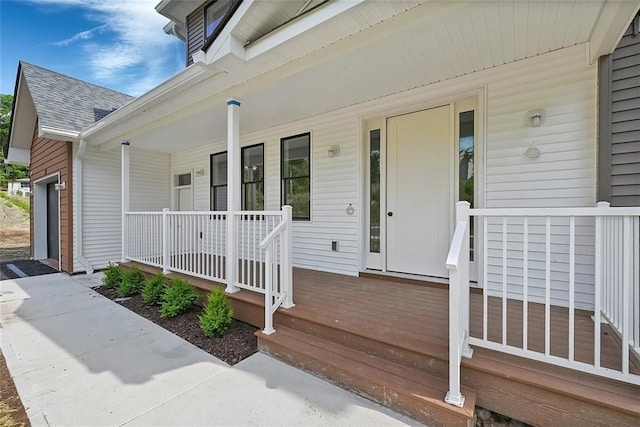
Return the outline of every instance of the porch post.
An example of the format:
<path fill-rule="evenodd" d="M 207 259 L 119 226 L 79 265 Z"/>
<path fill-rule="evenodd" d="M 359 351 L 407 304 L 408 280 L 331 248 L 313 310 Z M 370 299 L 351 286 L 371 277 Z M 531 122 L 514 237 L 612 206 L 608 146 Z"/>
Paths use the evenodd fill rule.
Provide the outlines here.
<path fill-rule="evenodd" d="M 281 306 L 286 309 L 294 307 L 295 305 L 293 301 L 293 288 L 292 279 L 293 275 L 292 270 L 292 238 L 293 234 L 292 225 L 292 206 L 286 205 L 281 208 L 284 213 L 284 217 L 287 224 L 282 238 L 281 245 L 283 245 L 283 259 L 280 267 L 284 269 L 284 278 L 285 298 Z"/>
<path fill-rule="evenodd" d="M 122 256 L 121 263 L 127 262 L 127 254 L 128 232 L 126 213 L 129 212 L 129 191 L 130 187 L 129 180 L 130 176 L 129 153 L 129 149 L 130 143 L 127 141 L 122 141 L 121 144 L 121 213 L 122 211 L 121 220 L 121 240 Z"/>
<path fill-rule="evenodd" d="M 240 210 L 241 206 L 240 199 L 240 181 L 239 164 L 240 166 L 239 110 L 241 103 L 237 100 L 232 98 L 227 101 L 227 112 L 228 116 L 227 129 L 227 234 L 226 277 L 227 281 L 226 292 L 231 294 L 240 290 L 235 286 L 237 271 L 237 249 L 236 218 L 235 213 Z"/>

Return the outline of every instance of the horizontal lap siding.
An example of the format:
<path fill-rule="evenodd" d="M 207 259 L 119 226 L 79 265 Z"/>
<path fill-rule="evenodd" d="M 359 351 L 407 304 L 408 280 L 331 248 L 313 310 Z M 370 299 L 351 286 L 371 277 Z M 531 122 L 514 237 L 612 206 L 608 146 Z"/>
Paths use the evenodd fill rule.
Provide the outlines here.
<path fill-rule="evenodd" d="M 72 190 L 73 184 L 71 154 L 72 147 L 71 143 L 34 136 L 31 148 L 31 188 L 34 188 L 34 182 L 56 173 L 60 173 L 59 182 L 66 182 L 66 188 L 59 191 L 60 229 L 60 246 L 59 250 L 62 270 L 73 273 L 73 209 Z M 33 236 L 34 212 L 31 210 L 31 242 L 32 252 L 34 247 Z"/>
<path fill-rule="evenodd" d="M 625 34 L 612 56 L 611 65 L 611 158 L 611 203 L 615 206 L 640 206 L 640 34 L 634 34 L 632 25 Z"/>
<path fill-rule="evenodd" d="M 205 5 L 204 4 L 187 17 L 187 30 L 186 63 L 186 67 L 193 63 L 192 55 L 202 49 L 204 42 L 204 9 Z"/>
<path fill-rule="evenodd" d="M 119 148 L 105 152 L 87 149 L 83 159 L 83 220 L 84 226 L 83 255 L 94 269 L 103 269 L 111 262 L 118 262 L 121 258 L 121 156 Z M 169 206 L 169 154 L 140 150 L 130 147 L 130 209 L 138 211 L 158 211 Z M 83 271 L 84 267 L 78 262 L 76 270 Z"/>
<path fill-rule="evenodd" d="M 512 207 L 568 207 L 595 206 L 596 149 L 595 138 L 596 90 L 596 68 L 586 66 L 583 49 L 572 48 L 564 55 L 556 57 L 551 61 L 529 66 L 520 73 L 502 76 L 497 73 L 487 87 L 486 191 L 485 206 L 489 208 Z M 550 251 L 551 293 L 552 303 L 566 306 L 568 299 L 569 277 L 569 219 L 555 217 L 551 222 L 552 232 Z M 575 283 L 577 307 L 589 308 L 593 302 L 594 228 L 592 220 L 576 219 L 576 248 Z M 544 219 L 532 218 L 529 223 L 528 250 L 528 296 L 531 301 L 543 302 L 545 293 L 546 248 Z M 506 270 L 509 296 L 522 299 L 523 283 L 523 219 L 513 218 L 507 221 L 508 238 Z M 503 289 L 502 219 L 490 219 L 488 231 L 488 286 L 491 292 L 501 294 Z M 537 128 L 524 126 L 526 111 L 540 108 L 544 109 L 544 122 Z M 539 159 L 531 160 L 524 155 L 529 146 L 540 150 Z"/>

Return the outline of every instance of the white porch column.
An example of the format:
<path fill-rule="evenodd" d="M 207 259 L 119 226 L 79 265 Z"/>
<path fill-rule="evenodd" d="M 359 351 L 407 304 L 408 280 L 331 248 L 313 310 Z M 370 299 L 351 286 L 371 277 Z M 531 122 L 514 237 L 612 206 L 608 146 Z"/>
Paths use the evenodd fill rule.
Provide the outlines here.
<path fill-rule="evenodd" d="M 129 167 L 129 149 L 130 143 L 127 141 L 122 141 L 121 144 L 121 210 L 122 212 L 121 225 L 122 263 L 127 262 L 126 255 L 128 234 L 126 217 L 125 213 L 129 211 L 129 193 L 130 185 L 129 180 L 130 176 Z"/>
<path fill-rule="evenodd" d="M 237 274 L 237 246 L 236 223 L 235 213 L 241 209 L 240 181 L 240 161 L 239 110 L 241 103 L 237 100 L 232 98 L 227 101 L 228 110 L 227 139 L 227 236 L 226 277 L 227 281 L 226 292 L 231 294 L 240 290 L 235 286 Z"/>

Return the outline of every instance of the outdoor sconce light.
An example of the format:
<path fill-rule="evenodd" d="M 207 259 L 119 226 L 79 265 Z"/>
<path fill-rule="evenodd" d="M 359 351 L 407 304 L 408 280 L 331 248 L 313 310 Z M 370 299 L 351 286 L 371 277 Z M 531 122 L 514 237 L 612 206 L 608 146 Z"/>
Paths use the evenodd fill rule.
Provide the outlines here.
<path fill-rule="evenodd" d="M 64 181 L 60 183 L 54 185 L 54 189 L 57 191 L 64 190 L 66 187 L 66 181 Z"/>
<path fill-rule="evenodd" d="M 544 109 L 535 109 L 528 111 L 525 115 L 525 122 L 526 126 L 531 127 L 539 127 L 543 123 L 544 119 Z"/>
<path fill-rule="evenodd" d="M 200 169 L 196 171 L 195 172 L 196 177 L 201 177 L 205 175 L 205 171 L 204 169 Z"/>
<path fill-rule="evenodd" d="M 330 158 L 337 157 L 340 153 L 340 146 L 338 145 L 334 145 L 330 147 L 328 151 L 328 157 Z"/>

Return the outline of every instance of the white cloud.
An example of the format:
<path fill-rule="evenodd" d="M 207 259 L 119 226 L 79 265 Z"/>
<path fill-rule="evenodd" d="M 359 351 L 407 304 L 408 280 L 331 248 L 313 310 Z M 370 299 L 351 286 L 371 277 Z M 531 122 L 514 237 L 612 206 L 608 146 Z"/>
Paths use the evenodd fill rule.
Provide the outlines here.
<path fill-rule="evenodd" d="M 154 7 L 159 0 L 29 0 L 36 4 L 44 5 L 82 8 L 86 13 L 89 20 L 96 22 L 98 26 L 56 43 L 55 46 L 64 47 L 73 44 L 80 46 L 87 57 L 87 64 L 94 78 L 107 87 L 118 88 L 134 95 L 138 95 L 152 88 L 179 70 L 176 61 L 176 47 L 179 42 L 176 38 L 166 35 L 163 31 L 163 26 L 167 23 L 167 19 L 158 14 Z"/>
<path fill-rule="evenodd" d="M 54 46 L 62 47 L 67 46 L 77 41 L 88 40 L 92 38 L 95 34 L 105 29 L 107 25 L 100 25 L 89 30 L 80 32 L 69 38 L 53 43 Z"/>

